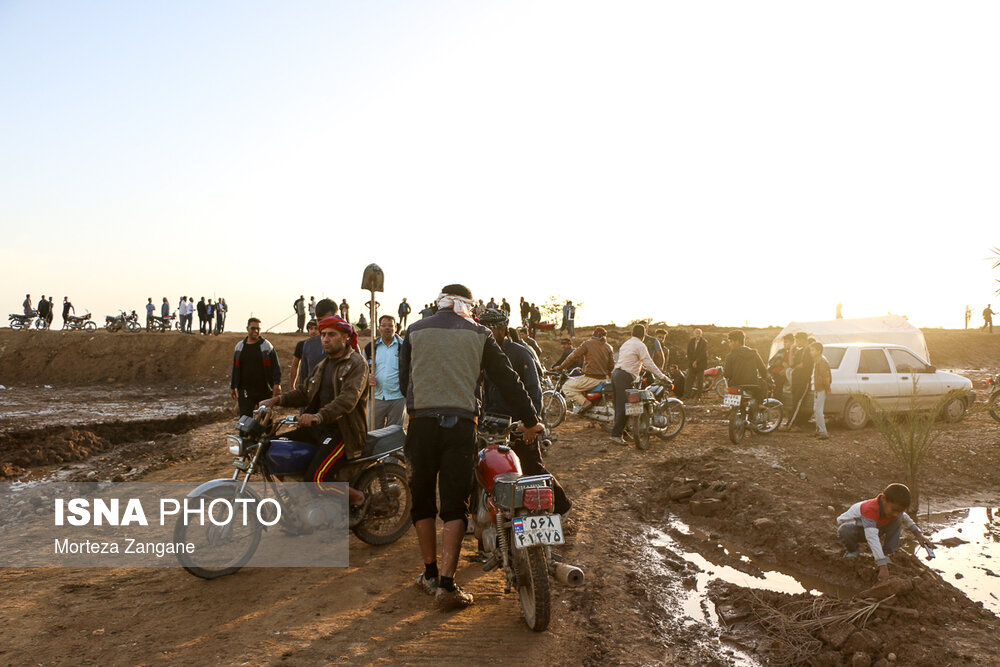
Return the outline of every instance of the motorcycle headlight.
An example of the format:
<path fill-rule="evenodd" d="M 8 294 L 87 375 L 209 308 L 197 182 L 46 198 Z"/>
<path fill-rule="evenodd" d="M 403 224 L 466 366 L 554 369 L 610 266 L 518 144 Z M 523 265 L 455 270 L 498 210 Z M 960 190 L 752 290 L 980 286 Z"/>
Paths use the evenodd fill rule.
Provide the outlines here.
<path fill-rule="evenodd" d="M 244 445 L 242 439 L 232 435 L 227 435 L 227 440 L 231 443 L 228 449 L 231 454 L 235 456 L 241 457 L 244 455 L 245 451 Z"/>

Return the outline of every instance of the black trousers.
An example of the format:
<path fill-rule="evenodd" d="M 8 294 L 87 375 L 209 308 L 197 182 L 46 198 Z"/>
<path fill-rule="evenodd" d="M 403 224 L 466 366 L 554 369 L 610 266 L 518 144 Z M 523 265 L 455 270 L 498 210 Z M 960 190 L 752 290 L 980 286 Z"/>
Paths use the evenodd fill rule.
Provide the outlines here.
<path fill-rule="evenodd" d="M 516 438 L 511 444 L 513 452 L 517 455 L 521 463 L 522 471 L 526 476 L 547 474 L 551 474 L 544 465 L 538 440 L 532 445 L 527 444 L 522 438 Z M 572 505 L 557 479 L 553 475 L 554 512 L 561 515 L 569 511 Z"/>
<path fill-rule="evenodd" d="M 476 427 L 473 420 L 453 417 L 419 417 L 410 419 L 404 450 L 410 469 L 410 488 L 413 501 L 411 516 L 413 523 L 439 515 L 443 522 L 467 520 L 468 502 L 472 487 L 474 465 L 476 456 Z M 440 496 L 441 505 L 439 514 L 435 497 L 435 488 Z"/>
<path fill-rule="evenodd" d="M 266 388 L 237 388 L 239 413 L 242 416 L 251 416 L 256 407 L 259 402 L 272 397 L 272 392 Z"/>
<path fill-rule="evenodd" d="M 625 406 L 626 402 L 626 390 L 632 388 L 635 378 L 628 372 L 618 368 L 613 371 L 611 378 L 614 389 L 615 420 L 611 433 L 612 437 L 621 437 L 625 428 L 626 422 Z"/>
<path fill-rule="evenodd" d="M 334 482 L 335 472 L 347 462 L 344 443 L 339 427 L 335 424 L 320 424 L 312 426 L 303 427 L 281 434 L 284 438 L 316 445 L 317 449 L 305 473 L 305 479 L 314 483 L 320 492 L 337 492 L 336 488 L 325 485 Z"/>
<path fill-rule="evenodd" d="M 793 371 L 791 386 L 792 404 L 792 411 L 795 412 L 798 405 L 798 414 L 793 425 L 802 427 L 806 426 L 812 414 L 812 404 L 806 395 L 809 390 L 809 373 Z"/>

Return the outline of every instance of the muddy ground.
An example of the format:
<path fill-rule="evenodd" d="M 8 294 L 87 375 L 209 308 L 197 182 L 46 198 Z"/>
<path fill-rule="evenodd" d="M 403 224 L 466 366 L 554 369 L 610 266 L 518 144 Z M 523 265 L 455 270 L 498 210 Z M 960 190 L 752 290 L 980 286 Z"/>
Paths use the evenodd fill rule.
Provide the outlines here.
<path fill-rule="evenodd" d="M 536 635 L 524 627 L 514 595 L 505 595 L 498 575 L 463 559 L 457 579 L 476 596 L 475 606 L 457 613 L 440 613 L 411 584 L 421 562 L 412 533 L 386 547 L 372 547 L 352 538 L 349 569 L 249 569 L 215 581 L 198 580 L 179 569 L 45 569 L 0 571 L 4 591 L 0 615 L 9 631 L 0 637 L 0 662 L 12 664 L 293 664 L 352 663 L 739 664 L 753 660 L 768 664 L 910 664 L 996 664 L 997 617 L 930 568 L 924 559 L 902 554 L 894 561 L 895 589 L 871 592 L 876 570 L 865 552 L 857 561 L 844 560 L 835 538 L 834 517 L 851 503 L 870 496 L 901 475 L 872 429 L 852 433 L 834 426 L 829 442 L 787 432 L 748 437 L 738 448 L 728 443 L 722 408 L 707 399 L 688 406 L 688 424 L 673 442 L 655 442 L 647 453 L 612 444 L 603 432 L 572 416 L 561 427 L 546 460 L 576 504 L 567 524 L 566 560 L 585 569 L 588 583 L 580 589 L 556 587 L 552 627 Z M 8 405 L 5 392 L 56 392 L 58 408 L 40 425 L 20 417 L 0 422 L 0 455 L 10 479 L 39 478 L 199 482 L 230 473 L 224 438 L 232 426 L 224 383 L 235 335 L 208 339 L 177 334 L 151 335 L 0 332 L 0 414 Z M 927 466 L 922 494 L 933 510 L 1000 505 L 1000 427 L 979 406 L 961 424 L 940 424 L 941 436 Z M 94 386 L 136 395 L 136 406 L 160 390 L 193 408 L 161 419 L 133 418 L 127 407 L 120 418 L 81 423 L 75 393 L 97 400 Z M 996 358 L 997 341 L 980 333 L 927 332 L 933 360 L 940 366 L 980 369 Z M 823 595 L 773 593 L 715 581 L 699 599 L 700 581 L 727 565 L 752 575 L 779 568 Z M 86 364 L 100 368 L 99 379 L 80 371 L 70 351 L 79 343 Z M 17 360 L 33 354 L 54 360 L 23 372 Z M 296 339 L 290 335 L 272 337 L 285 362 Z M 151 381 L 164 367 L 176 370 L 169 384 Z M 984 372 L 972 372 L 982 401 Z M 467 539 L 463 556 L 470 556 L 475 543 Z M 547 353 L 558 346 L 542 337 Z"/>

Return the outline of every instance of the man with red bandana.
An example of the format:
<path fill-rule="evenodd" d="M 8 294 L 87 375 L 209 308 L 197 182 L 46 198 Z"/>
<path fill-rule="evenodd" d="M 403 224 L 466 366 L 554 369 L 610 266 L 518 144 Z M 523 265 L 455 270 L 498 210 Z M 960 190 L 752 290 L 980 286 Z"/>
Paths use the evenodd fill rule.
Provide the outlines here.
<path fill-rule="evenodd" d="M 306 407 L 304 413 L 298 417 L 299 428 L 283 434 L 286 438 L 316 445 L 317 450 L 306 472 L 306 478 L 314 483 L 320 492 L 331 492 L 335 471 L 347 461 L 360 455 L 366 442 L 368 366 L 358 349 L 357 333 L 354 327 L 340 317 L 329 316 L 318 322 L 319 334 L 326 357 L 313 369 L 305 383 L 288 393 L 260 402 L 261 406 Z M 365 499 L 361 491 L 350 488 L 351 525 L 362 517 Z"/>

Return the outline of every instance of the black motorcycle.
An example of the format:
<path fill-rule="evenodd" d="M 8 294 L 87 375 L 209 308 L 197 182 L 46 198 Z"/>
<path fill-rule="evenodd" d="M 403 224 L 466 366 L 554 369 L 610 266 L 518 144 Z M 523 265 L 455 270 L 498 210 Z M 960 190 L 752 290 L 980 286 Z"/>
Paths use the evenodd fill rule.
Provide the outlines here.
<path fill-rule="evenodd" d="M 63 329 L 68 330 L 78 330 L 95 331 L 97 328 L 97 324 L 91 320 L 91 313 L 87 313 L 81 316 L 71 315 L 64 322 Z"/>

